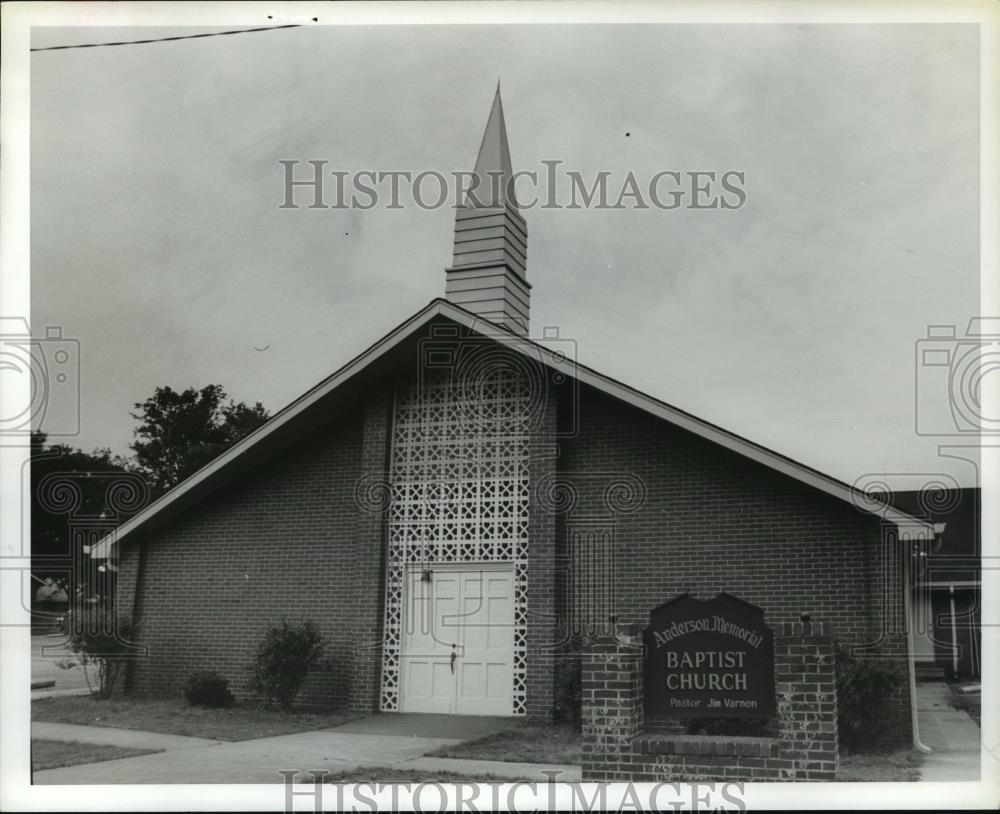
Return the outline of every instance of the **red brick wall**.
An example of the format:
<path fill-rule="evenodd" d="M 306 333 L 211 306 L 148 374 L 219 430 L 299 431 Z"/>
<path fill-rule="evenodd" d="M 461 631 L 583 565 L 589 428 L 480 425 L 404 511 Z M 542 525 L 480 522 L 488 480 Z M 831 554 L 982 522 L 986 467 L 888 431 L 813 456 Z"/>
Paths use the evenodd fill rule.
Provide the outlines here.
<path fill-rule="evenodd" d="M 353 652 L 355 667 L 349 704 L 352 711 L 363 713 L 378 710 L 381 685 L 381 670 L 385 583 L 386 527 L 389 502 L 389 457 L 393 396 L 391 387 L 386 387 L 376 394 L 366 408 L 363 422 L 359 481 L 355 491 L 359 508 L 354 549 L 349 564 L 344 564 L 356 602 Z"/>
<path fill-rule="evenodd" d="M 706 598 L 724 589 L 764 608 L 769 625 L 798 620 L 802 611 L 830 623 L 841 640 L 868 642 L 880 628 L 881 613 L 899 614 L 898 603 L 879 602 L 879 522 L 840 501 L 583 386 L 577 411 L 580 434 L 560 440 L 553 471 L 552 426 L 538 426 L 533 433 L 529 587 L 528 705 L 531 716 L 544 717 L 551 706 L 553 616 L 566 619 L 566 577 L 574 553 L 568 541 L 582 532 L 613 541 L 612 568 L 590 565 L 589 578 L 607 577 L 599 613 L 616 612 L 619 623 L 646 624 L 650 608 L 684 591 Z M 212 668 L 229 678 L 237 696 L 245 696 L 246 670 L 256 644 L 270 622 L 315 620 L 325 637 L 332 670 L 311 675 L 300 700 L 307 705 L 350 703 L 355 710 L 375 709 L 378 691 L 385 543 L 383 511 L 359 507 L 356 494 L 360 478 L 377 481 L 385 474 L 389 424 L 389 392 L 384 388 L 366 398 L 365 409 L 339 418 L 181 515 L 140 544 L 130 543 L 122 554 L 118 592 L 122 608 L 133 602 L 148 653 L 133 669 L 129 686 L 140 692 L 180 692 L 190 671 Z M 535 490 L 542 478 L 553 476 L 573 487 L 572 505 L 557 514 L 543 506 Z M 621 481 L 634 494 L 607 493 L 608 485 Z M 900 652 L 898 633 L 886 644 Z M 555 552 L 546 541 L 555 535 Z"/>
<path fill-rule="evenodd" d="M 879 553 L 881 532 L 878 520 L 839 500 L 589 388 L 582 387 L 579 411 L 580 434 L 560 445 L 559 476 L 573 491 L 575 504 L 558 522 L 557 554 L 563 574 L 570 572 L 574 555 L 569 528 L 586 526 L 613 528 L 615 567 L 604 590 L 612 595 L 618 623 L 646 626 L 651 608 L 685 591 L 704 599 L 725 590 L 764 609 L 769 626 L 798 621 L 803 612 L 832 625 L 837 640 L 859 644 L 879 639 L 882 612 L 902 616 L 901 583 L 896 586 L 899 602 L 879 602 L 880 583 L 871 576 L 882 565 Z M 612 511 L 605 491 L 609 483 L 632 479 L 645 486 L 645 502 L 628 513 Z M 906 653 L 898 619 L 891 634 L 879 647 L 894 653 Z M 567 589 L 563 583 L 558 600 L 560 618 L 566 619 Z M 908 695 L 902 691 L 897 698 L 901 713 L 908 708 Z"/>
<path fill-rule="evenodd" d="M 130 688 L 141 693 L 180 693 L 191 671 L 211 668 L 227 678 L 237 698 L 245 698 L 249 661 L 269 624 L 286 619 L 291 622 L 314 621 L 322 632 L 331 669 L 310 675 L 298 700 L 304 706 L 337 704 L 348 699 L 354 670 L 355 630 L 371 631 L 370 621 L 356 618 L 371 605 L 359 606 L 359 599 L 378 589 L 362 584 L 348 564 L 355 559 L 360 512 L 354 499 L 362 451 L 362 415 L 357 412 L 341 417 L 203 501 L 152 534 L 142 547 L 141 573 L 135 566 L 141 547 L 132 542 L 123 554 L 119 601 L 127 602 L 138 577 L 135 610 L 140 627 L 139 643 L 148 648 L 147 655 L 136 662 L 130 676 Z"/>
<path fill-rule="evenodd" d="M 538 422 L 531 427 L 529 483 L 529 529 L 526 652 L 526 716 L 536 720 L 547 720 L 552 717 L 554 696 L 554 661 L 557 633 L 557 620 L 553 585 L 555 574 L 555 516 L 537 489 L 530 486 L 556 477 L 556 450 L 555 437 L 557 408 L 554 393 L 546 393 L 546 404 Z"/>

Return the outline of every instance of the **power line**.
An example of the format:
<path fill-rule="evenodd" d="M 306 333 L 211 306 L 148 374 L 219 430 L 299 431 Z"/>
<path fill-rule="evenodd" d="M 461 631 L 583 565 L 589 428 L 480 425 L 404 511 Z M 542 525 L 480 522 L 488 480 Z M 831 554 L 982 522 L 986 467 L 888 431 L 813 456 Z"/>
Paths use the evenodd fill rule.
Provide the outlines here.
<path fill-rule="evenodd" d="M 300 27 L 300 24 L 288 24 L 286 25 L 274 26 L 187 35 L 129 41 L 79 44 L 31 48 L 30 51 L 47 51 L 86 48 L 105 47 L 144 44 L 220 36 L 268 31 Z"/>

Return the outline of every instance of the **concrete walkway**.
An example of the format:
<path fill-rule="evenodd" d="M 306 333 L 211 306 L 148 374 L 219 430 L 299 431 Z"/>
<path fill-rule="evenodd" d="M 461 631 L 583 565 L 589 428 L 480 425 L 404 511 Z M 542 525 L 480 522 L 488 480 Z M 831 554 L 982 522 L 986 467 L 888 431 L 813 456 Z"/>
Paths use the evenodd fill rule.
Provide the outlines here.
<path fill-rule="evenodd" d="M 950 688 L 943 682 L 922 682 L 917 684 L 918 720 L 921 740 L 934 751 L 924 756 L 924 762 L 920 770 L 920 780 L 931 782 L 958 781 L 978 781 L 980 777 L 980 762 L 982 750 L 980 729 L 966 712 L 950 707 Z"/>
<path fill-rule="evenodd" d="M 510 727 L 511 718 L 484 716 L 394 713 L 373 715 L 343 724 L 337 728 L 337 732 L 376 735 L 395 735 L 407 737 L 442 738 L 465 740 L 478 739 Z"/>
<path fill-rule="evenodd" d="M 69 689 L 54 689 L 32 690 L 30 697 L 32 701 L 50 698 L 68 696 L 80 696 L 91 695 L 90 690 L 86 687 L 81 688 Z"/>
<path fill-rule="evenodd" d="M 284 782 L 279 770 L 295 770 L 297 781 L 307 779 L 309 770 L 341 771 L 360 767 L 393 764 L 460 741 L 451 739 L 413 738 L 339 733 L 335 730 L 322 730 L 247 741 L 223 743 L 209 746 L 169 750 L 155 754 L 36 772 L 32 782 L 40 784 L 221 783 L 263 783 Z"/>
<path fill-rule="evenodd" d="M 221 741 L 176 735 L 107 727 L 91 726 L 43 722 L 31 722 L 31 737 L 50 740 L 78 742 L 138 749 L 150 749 L 163 750 L 184 749 L 220 745 Z"/>
<path fill-rule="evenodd" d="M 343 771 L 363 767 L 413 767 L 408 762 L 435 750 L 494 732 L 510 723 L 508 719 L 461 716 L 429 716 L 425 726 L 419 725 L 421 716 L 387 715 L 363 719 L 336 728 L 237 742 L 221 742 L 108 728 L 34 723 L 33 736 L 167 750 L 160 753 L 35 772 L 33 783 L 47 784 L 214 783 L 258 783 L 285 782 L 278 770 L 296 770 L 296 779 L 307 779 L 311 770 Z M 477 775 L 484 772 L 483 766 L 468 769 Z M 458 737 L 440 737 L 449 733 Z M 461 764 L 481 762 L 456 761 Z"/>

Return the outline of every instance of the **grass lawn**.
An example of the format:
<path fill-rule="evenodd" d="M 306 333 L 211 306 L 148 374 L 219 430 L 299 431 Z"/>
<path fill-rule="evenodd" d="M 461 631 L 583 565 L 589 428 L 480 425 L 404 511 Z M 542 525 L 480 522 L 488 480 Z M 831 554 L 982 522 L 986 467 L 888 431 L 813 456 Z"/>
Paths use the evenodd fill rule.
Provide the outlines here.
<path fill-rule="evenodd" d="M 569 726 L 551 726 L 525 723 L 478 740 L 442 748 L 429 756 L 519 762 L 579 765 L 581 758 L 579 733 Z M 906 782 L 918 780 L 922 755 L 914 750 L 904 750 L 892 753 L 855 755 L 841 754 L 838 780 L 850 782 Z M 345 773 L 345 777 L 330 778 L 330 782 L 364 782 L 376 777 L 381 780 L 408 773 L 388 770 L 384 778 L 378 769 L 360 769 Z M 412 778 L 429 780 L 434 778 L 420 776 Z M 404 777 L 397 782 L 408 782 Z"/>
<path fill-rule="evenodd" d="M 951 706 L 957 709 L 966 711 L 976 724 L 981 727 L 981 693 L 960 693 L 952 686 L 950 702 Z"/>
<path fill-rule="evenodd" d="M 883 754 L 840 754 L 840 766 L 837 776 L 837 781 L 856 782 L 906 782 L 919 780 L 919 768 L 923 759 L 922 754 L 914 750 L 904 750 Z"/>
<path fill-rule="evenodd" d="M 522 723 L 480 739 L 442 748 L 429 754 L 435 757 L 459 758 L 497 761 L 573 765 L 580 765 L 582 757 L 580 733 L 569 725 L 553 725 Z"/>
<path fill-rule="evenodd" d="M 62 767 L 106 761 L 154 753 L 163 750 L 138 749 L 104 745 L 97 745 L 78 742 L 67 742 L 33 738 L 31 742 L 32 758 L 32 770 L 37 771 Z"/>
<path fill-rule="evenodd" d="M 196 737 L 225 741 L 239 741 L 332 727 L 357 717 L 341 712 L 283 712 L 271 709 L 259 709 L 249 706 L 237 706 L 227 709 L 210 709 L 190 706 L 184 699 L 157 699 L 123 698 L 96 700 L 88 696 L 63 696 L 32 701 L 32 720 L 37 721 L 120 728 Z"/>
<path fill-rule="evenodd" d="M 918 780 L 922 755 L 913 749 L 884 754 L 842 755 L 837 780 L 844 782 L 910 782 Z M 516 782 L 509 779 L 487 774 L 475 777 L 445 771 L 432 772 L 384 768 L 363 767 L 329 775 L 324 779 L 323 783 L 413 783 L 428 782 L 451 783 L 490 782 L 505 783 Z M 548 751 L 550 757 L 542 758 L 538 752 L 525 752 L 515 756 L 499 754 L 496 750 L 503 748 L 502 744 L 513 744 L 519 749 L 522 742 L 519 738 L 510 737 L 513 732 L 503 732 L 481 740 L 439 750 L 434 756 L 461 757 L 507 761 L 520 761 L 571 764 L 571 747 L 563 742 L 562 751 Z M 523 730 L 543 730 L 542 734 L 550 744 L 554 739 L 548 731 L 558 727 L 524 725 Z M 560 733 L 568 743 L 566 733 Z M 557 755 L 561 758 L 557 760 L 550 755 Z"/>
<path fill-rule="evenodd" d="M 354 783 L 397 783 L 414 784 L 435 782 L 440 783 L 510 783 L 519 782 L 511 779 L 488 774 L 478 776 L 462 775 L 447 771 L 435 772 L 405 770 L 383 767 L 374 768 L 368 767 L 359 768 L 328 775 L 323 782 L 327 784 Z"/>

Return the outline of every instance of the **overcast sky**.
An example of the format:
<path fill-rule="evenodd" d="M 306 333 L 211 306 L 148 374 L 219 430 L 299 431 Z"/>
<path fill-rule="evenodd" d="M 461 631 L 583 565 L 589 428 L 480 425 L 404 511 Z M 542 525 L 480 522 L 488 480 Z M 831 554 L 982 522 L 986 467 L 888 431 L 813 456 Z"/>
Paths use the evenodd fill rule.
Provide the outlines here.
<path fill-rule="evenodd" d="M 643 179 L 661 170 L 745 172 L 746 205 L 734 211 L 549 209 L 526 211 L 533 330 L 552 325 L 577 341 L 580 361 L 690 412 L 851 483 L 865 473 L 949 472 L 968 485 L 972 469 L 938 457 L 938 440 L 914 433 L 914 344 L 932 323 L 965 325 L 979 310 L 979 61 L 977 28 L 945 25 L 595 26 L 305 28 L 138 46 L 35 52 L 31 66 L 31 282 L 33 330 L 56 324 L 82 343 L 82 429 L 75 445 L 126 451 L 134 424 L 128 412 L 160 384 L 181 388 L 220 382 L 232 396 L 276 411 L 443 292 L 451 251 L 452 209 L 283 210 L 281 159 L 324 160 L 340 171 L 471 171 L 499 76 L 515 170 L 541 170 L 553 158 L 587 177 L 608 170 L 613 188 L 630 170 Z M 177 34 L 177 29 L 76 29 L 35 29 L 33 47 Z M 942 388 L 935 421 L 949 422 L 947 389 Z"/>

